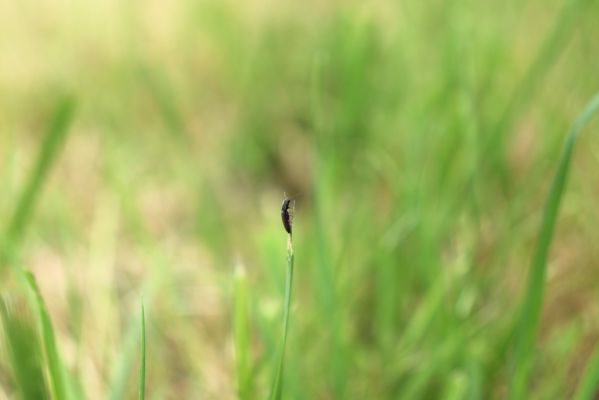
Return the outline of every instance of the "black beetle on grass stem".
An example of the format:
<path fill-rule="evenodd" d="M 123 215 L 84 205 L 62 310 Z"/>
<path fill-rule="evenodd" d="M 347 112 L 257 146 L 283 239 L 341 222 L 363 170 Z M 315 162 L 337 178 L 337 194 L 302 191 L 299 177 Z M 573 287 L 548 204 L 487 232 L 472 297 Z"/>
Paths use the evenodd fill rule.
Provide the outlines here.
<path fill-rule="evenodd" d="M 292 231 L 292 214 L 293 206 L 291 206 L 292 199 L 285 197 L 283 201 L 281 210 L 281 214 L 283 225 L 288 234 L 291 235 Z"/>

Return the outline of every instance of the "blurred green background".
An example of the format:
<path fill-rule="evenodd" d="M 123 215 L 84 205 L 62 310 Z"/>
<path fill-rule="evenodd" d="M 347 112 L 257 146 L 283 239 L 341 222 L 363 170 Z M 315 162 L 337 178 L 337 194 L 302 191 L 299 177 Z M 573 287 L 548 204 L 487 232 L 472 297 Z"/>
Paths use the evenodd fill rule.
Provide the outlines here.
<path fill-rule="evenodd" d="M 591 0 L 420 1 L 404 0 L 279 2 L 263 0 L 35 1 L 0 1 L 0 207 L 3 338 L 0 353 L 0 398 L 56 396 L 43 326 L 38 326 L 30 291 L 15 271 L 32 270 L 46 304 L 71 398 L 136 398 L 139 361 L 139 310 L 142 299 L 146 309 L 146 398 L 159 399 L 267 399 L 280 342 L 287 239 L 279 217 L 284 193 L 297 198 L 294 224 L 295 280 L 283 395 L 284 399 L 472 399 L 507 398 L 514 381 L 516 329 L 545 202 L 568 128 L 599 87 L 599 4 Z M 599 207 L 599 142 L 595 118 L 578 141 L 546 271 L 542 309 L 529 359 L 530 373 L 524 399 L 564 399 L 573 397 L 599 337 Z"/>

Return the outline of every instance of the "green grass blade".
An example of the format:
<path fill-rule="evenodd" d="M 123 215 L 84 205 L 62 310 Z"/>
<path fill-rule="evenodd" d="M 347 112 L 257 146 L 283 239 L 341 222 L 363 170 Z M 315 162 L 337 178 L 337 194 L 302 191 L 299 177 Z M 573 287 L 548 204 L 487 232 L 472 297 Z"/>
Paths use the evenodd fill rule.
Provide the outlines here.
<path fill-rule="evenodd" d="M 141 355 L 139 377 L 139 400 L 145 400 L 145 384 L 146 362 L 146 349 L 145 326 L 145 314 L 143 302 L 142 301 L 141 308 Z"/>
<path fill-rule="evenodd" d="M 66 378 L 67 374 L 59 354 L 54 332 L 49 314 L 46 307 L 33 274 L 29 271 L 25 271 L 25 277 L 30 288 L 34 294 L 40 323 L 44 348 L 49 376 L 50 386 L 53 399 L 69 399 L 69 395 Z"/>
<path fill-rule="evenodd" d="M 68 128 L 73 118 L 75 106 L 75 100 L 71 97 L 66 97 L 60 101 L 49 125 L 35 163 L 24 188 L 18 199 L 14 213 L 10 219 L 5 233 L 4 242 L 0 248 L 0 269 L 12 258 L 19 247 L 27 226 L 32 216 L 35 205 L 53 162 L 56 158 L 68 132 Z"/>
<path fill-rule="evenodd" d="M 294 264 L 294 257 L 291 239 L 291 235 L 289 234 L 288 245 L 287 271 L 285 292 L 284 315 L 284 321 L 282 342 L 282 346 L 272 385 L 270 397 L 271 400 L 280 400 L 282 395 L 283 380 L 284 362 L 285 354 L 289 323 L 290 309 L 292 288 Z"/>
<path fill-rule="evenodd" d="M 129 384 L 132 373 L 138 354 L 140 320 L 143 315 L 135 313 L 133 317 L 127 318 L 128 322 L 123 334 L 122 343 L 118 355 L 112 362 L 113 366 L 110 375 L 110 381 L 108 385 L 108 399 L 113 400 L 119 400 L 131 397 L 129 393 Z M 150 245 L 147 249 L 147 253 L 153 255 L 147 259 L 155 261 L 149 277 L 145 280 L 142 288 L 140 291 L 143 295 L 144 302 L 152 302 L 156 288 L 159 282 L 164 282 L 166 276 L 162 274 L 166 271 L 165 264 L 158 254 L 153 254 L 150 249 L 154 249 L 156 246 Z"/>
<path fill-rule="evenodd" d="M 490 138 L 487 149 L 499 148 L 503 151 L 503 147 L 507 141 L 506 137 L 510 132 L 515 122 L 528 106 L 548 73 L 555 64 L 555 60 L 565 46 L 576 26 L 579 17 L 584 11 L 585 7 L 592 3 L 592 0 L 565 0 L 551 30 L 547 35 L 521 81 L 517 86 L 508 105 Z"/>
<path fill-rule="evenodd" d="M 127 388 L 137 352 L 138 328 L 140 323 L 136 315 L 136 318 L 130 322 L 126 330 L 122 347 L 117 358 L 114 363 L 114 367 L 110 381 L 109 388 L 109 394 L 108 398 L 112 400 L 120 400 L 126 398 Z"/>
<path fill-rule="evenodd" d="M 8 354 L 8 359 L 6 360 L 10 366 L 15 385 L 18 391 L 18 398 L 25 400 L 31 400 L 44 399 L 48 398 L 48 392 L 44 376 L 44 370 L 42 361 L 41 346 L 35 327 L 30 322 L 22 313 L 12 312 L 3 298 L 0 304 L 0 311 L 3 327 L 3 333 L 5 344 Z"/>
<path fill-rule="evenodd" d="M 599 344 L 595 349 L 581 379 L 575 395 L 573 399 L 580 400 L 592 400 L 596 397 L 597 391 L 599 388 Z"/>
<path fill-rule="evenodd" d="M 175 100 L 175 94 L 164 73 L 156 70 L 152 70 L 144 65 L 139 68 L 139 72 L 142 82 L 147 88 L 151 96 L 155 102 L 161 117 L 164 121 L 168 132 L 174 139 L 184 143 L 187 138 L 184 125 L 184 120 L 181 115 L 177 104 Z"/>
<path fill-rule="evenodd" d="M 235 295 L 234 334 L 235 340 L 236 372 L 238 398 L 242 400 L 250 398 L 249 353 L 250 336 L 249 331 L 249 306 L 247 280 L 247 276 L 243 265 L 237 265 L 234 278 L 235 284 Z"/>
<path fill-rule="evenodd" d="M 522 399 L 526 397 L 527 393 L 529 376 L 533 357 L 533 348 L 542 306 L 547 259 L 553 235 L 560 204 L 566 183 L 574 146 L 577 137 L 581 129 L 588 120 L 599 108 L 599 93 L 589 103 L 570 129 L 564 145 L 556 173 L 554 177 L 550 191 L 545 204 L 536 250 L 530 266 L 526 292 L 522 303 L 518 322 L 516 326 L 515 335 L 514 369 L 511 380 L 510 399 Z"/>

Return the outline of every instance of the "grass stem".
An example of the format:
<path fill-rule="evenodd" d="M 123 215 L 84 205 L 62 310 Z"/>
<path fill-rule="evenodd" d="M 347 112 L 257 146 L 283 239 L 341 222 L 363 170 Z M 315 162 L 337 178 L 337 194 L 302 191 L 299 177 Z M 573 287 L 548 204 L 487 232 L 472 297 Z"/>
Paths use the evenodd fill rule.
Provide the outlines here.
<path fill-rule="evenodd" d="M 553 236 L 560 204 L 564 193 L 576 138 L 585 124 L 599 108 L 599 94 L 596 94 L 576 120 L 569 132 L 564 145 L 557 170 L 548 196 L 545 205 L 536 250 L 530 266 L 526 292 L 521 307 L 520 315 L 515 330 L 515 338 L 514 366 L 511 383 L 510 394 L 510 399 L 523 399 L 527 397 L 529 376 L 534 354 L 533 350 L 535 337 L 537 332 L 543 300 L 543 295 L 547 261 L 551 243 Z"/>
<path fill-rule="evenodd" d="M 277 367 L 274 378 L 270 398 L 272 400 L 279 400 L 282 394 L 283 378 L 284 362 L 289 323 L 292 288 L 294 264 L 294 258 L 291 233 L 288 235 L 287 252 L 288 253 L 287 260 L 287 271 L 285 293 L 284 313 L 283 336 L 282 346 Z"/>

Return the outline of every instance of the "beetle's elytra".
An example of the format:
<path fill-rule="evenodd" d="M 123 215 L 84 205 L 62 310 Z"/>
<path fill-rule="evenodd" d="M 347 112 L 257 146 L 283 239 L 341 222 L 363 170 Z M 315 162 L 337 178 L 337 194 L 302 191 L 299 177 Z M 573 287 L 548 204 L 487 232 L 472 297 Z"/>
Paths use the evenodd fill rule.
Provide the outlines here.
<path fill-rule="evenodd" d="M 281 216 L 284 228 L 288 234 L 291 234 L 292 230 L 292 217 L 290 213 L 290 209 L 291 199 L 290 199 L 286 197 L 283 201 L 281 211 Z"/>

